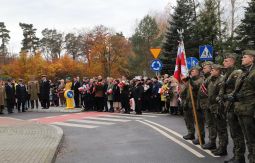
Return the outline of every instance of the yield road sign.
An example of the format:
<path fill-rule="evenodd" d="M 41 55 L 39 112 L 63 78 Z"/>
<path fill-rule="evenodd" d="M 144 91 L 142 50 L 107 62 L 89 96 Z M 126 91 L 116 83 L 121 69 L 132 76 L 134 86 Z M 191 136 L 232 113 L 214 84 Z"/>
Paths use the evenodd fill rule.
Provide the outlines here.
<path fill-rule="evenodd" d="M 203 61 L 209 60 L 213 60 L 213 47 L 210 45 L 205 45 L 203 46 L 199 46 L 199 50 L 200 60 Z"/>
<path fill-rule="evenodd" d="M 159 48 L 151 48 L 150 51 L 155 59 L 157 59 L 161 51 L 161 49 Z"/>

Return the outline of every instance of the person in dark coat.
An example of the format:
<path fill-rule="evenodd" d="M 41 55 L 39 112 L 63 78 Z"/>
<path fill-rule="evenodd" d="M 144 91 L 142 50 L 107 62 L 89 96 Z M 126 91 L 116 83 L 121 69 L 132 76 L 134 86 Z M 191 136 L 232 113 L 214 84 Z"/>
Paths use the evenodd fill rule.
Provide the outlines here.
<path fill-rule="evenodd" d="M 25 112 L 25 106 L 27 99 L 28 94 L 27 93 L 26 87 L 23 83 L 23 80 L 21 79 L 19 79 L 19 82 L 17 86 L 16 87 L 16 91 L 15 95 L 16 93 L 17 103 L 17 108 L 20 113 L 20 110 L 21 112 L 20 107 L 22 107 L 22 112 Z"/>
<path fill-rule="evenodd" d="M 109 111 L 108 106 L 108 102 L 107 104 L 108 98 L 106 91 L 107 92 L 108 85 L 107 81 L 103 80 L 104 94 L 103 99 L 104 97 L 104 102 L 103 107 L 104 105 L 104 111 L 107 112 Z"/>
<path fill-rule="evenodd" d="M 153 111 L 157 112 L 161 112 L 161 100 L 159 90 L 160 89 L 162 85 L 158 82 L 158 78 L 156 77 L 155 76 L 152 80 L 153 82 L 152 91 Z"/>
<path fill-rule="evenodd" d="M 138 78 L 136 81 L 135 89 L 134 87 L 133 97 L 135 101 L 135 110 L 136 114 L 142 114 L 142 96 L 144 92 L 144 88 L 140 80 Z"/>
<path fill-rule="evenodd" d="M 73 80 L 74 80 L 72 85 L 72 89 L 74 92 L 74 96 L 75 106 L 76 108 L 80 108 L 80 103 L 79 105 L 80 101 L 80 93 L 79 89 L 81 86 L 80 82 L 78 80 L 77 77 L 73 78 Z"/>
<path fill-rule="evenodd" d="M 42 79 L 40 83 L 40 95 L 41 105 L 43 108 L 44 109 L 48 109 L 50 106 L 49 93 L 50 95 L 50 82 L 47 80 L 46 75 L 42 75 Z"/>
<path fill-rule="evenodd" d="M 15 88 L 13 84 L 12 83 L 11 79 L 8 79 L 6 84 L 5 87 L 6 97 L 7 105 L 7 109 L 9 114 L 13 113 L 13 111 L 15 104 Z"/>
<path fill-rule="evenodd" d="M 102 112 L 104 107 L 104 93 L 105 95 L 104 88 L 104 83 L 102 81 L 102 77 L 100 76 L 99 75 L 98 80 L 95 85 L 95 102 L 96 108 L 98 112 Z"/>
<path fill-rule="evenodd" d="M 113 90 L 113 104 L 116 109 L 117 112 L 120 112 L 121 106 L 121 100 L 120 93 L 120 89 L 118 85 L 120 82 L 119 80 L 114 80 L 113 85 L 114 83 Z"/>
<path fill-rule="evenodd" d="M 145 82 L 144 87 L 143 102 L 143 109 L 147 111 L 152 111 L 152 89 L 153 85 L 150 79 L 147 79 Z"/>
<path fill-rule="evenodd" d="M 127 83 L 124 81 L 122 81 L 119 85 L 120 89 L 121 105 L 124 110 L 125 108 L 125 112 L 123 113 L 130 114 L 130 110 L 129 97 L 129 87 L 128 83 Z"/>

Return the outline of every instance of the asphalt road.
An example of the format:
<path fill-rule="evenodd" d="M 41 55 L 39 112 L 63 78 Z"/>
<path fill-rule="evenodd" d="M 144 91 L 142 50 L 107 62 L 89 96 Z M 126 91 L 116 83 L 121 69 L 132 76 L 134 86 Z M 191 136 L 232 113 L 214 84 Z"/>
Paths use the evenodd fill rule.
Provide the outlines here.
<path fill-rule="evenodd" d="M 135 115 L 111 114 L 87 113 L 39 113 L 28 112 L 24 113 L 16 113 L 9 115 L 3 115 L 6 116 L 22 119 L 28 119 L 45 123 L 58 125 L 60 127 L 64 130 L 64 140 L 56 160 L 57 163 L 206 163 L 222 162 L 226 159 L 232 157 L 232 141 L 230 138 L 228 149 L 229 154 L 225 157 L 215 157 L 209 152 L 203 150 L 189 142 L 186 141 L 181 138 L 182 135 L 186 134 L 186 130 L 183 117 L 179 116 L 149 114 L 145 114 L 140 117 L 136 117 Z"/>

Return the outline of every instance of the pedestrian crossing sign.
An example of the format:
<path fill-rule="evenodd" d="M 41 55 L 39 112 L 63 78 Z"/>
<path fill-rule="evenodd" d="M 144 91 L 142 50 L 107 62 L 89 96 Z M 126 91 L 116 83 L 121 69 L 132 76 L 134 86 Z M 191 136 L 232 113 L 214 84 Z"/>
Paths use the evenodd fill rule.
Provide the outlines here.
<path fill-rule="evenodd" d="M 206 45 L 202 46 L 199 46 L 199 50 L 200 58 L 201 61 L 213 60 L 213 47 L 210 45 Z"/>

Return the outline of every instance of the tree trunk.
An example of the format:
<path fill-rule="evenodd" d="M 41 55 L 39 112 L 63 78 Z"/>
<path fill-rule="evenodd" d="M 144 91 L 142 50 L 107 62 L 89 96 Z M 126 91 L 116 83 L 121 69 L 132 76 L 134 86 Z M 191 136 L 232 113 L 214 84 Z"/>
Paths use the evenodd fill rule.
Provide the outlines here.
<path fill-rule="evenodd" d="M 220 49 L 222 51 L 223 50 L 222 47 L 222 36 L 221 21 L 221 10 L 220 12 L 221 8 L 220 10 L 221 6 L 221 0 L 218 0 L 217 8 L 218 12 L 217 10 L 218 20 L 219 34 Z"/>
<path fill-rule="evenodd" d="M 234 36 L 234 32 L 235 20 L 235 8 L 236 0 L 231 0 L 231 43 L 232 41 Z"/>

